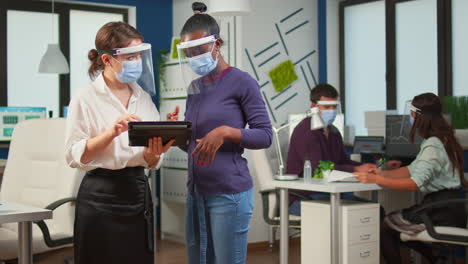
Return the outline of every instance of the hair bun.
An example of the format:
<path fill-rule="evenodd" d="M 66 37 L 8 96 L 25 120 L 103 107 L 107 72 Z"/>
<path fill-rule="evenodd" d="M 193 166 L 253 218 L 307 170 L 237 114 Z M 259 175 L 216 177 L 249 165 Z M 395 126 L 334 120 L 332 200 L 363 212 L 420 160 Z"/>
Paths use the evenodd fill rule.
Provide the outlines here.
<path fill-rule="evenodd" d="M 192 9 L 194 13 L 203 13 L 207 11 L 207 6 L 202 2 L 193 2 L 192 5 Z"/>
<path fill-rule="evenodd" d="M 91 61 L 95 61 L 98 57 L 99 55 L 97 50 L 95 49 L 91 49 L 88 53 L 88 59 Z"/>

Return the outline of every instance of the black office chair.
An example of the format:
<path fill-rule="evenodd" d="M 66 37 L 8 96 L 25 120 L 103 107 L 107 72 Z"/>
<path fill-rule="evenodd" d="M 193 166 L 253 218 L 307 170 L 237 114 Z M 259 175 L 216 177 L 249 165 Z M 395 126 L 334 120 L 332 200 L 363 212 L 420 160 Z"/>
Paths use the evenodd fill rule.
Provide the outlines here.
<path fill-rule="evenodd" d="M 429 203 L 425 205 L 414 209 L 415 210 L 411 213 L 420 215 L 427 229 L 414 235 L 410 235 L 403 233 L 399 234 L 402 241 L 417 241 L 431 243 L 438 247 L 449 252 L 447 258 L 444 263 L 455 263 L 455 253 L 456 248 L 452 245 L 456 245 L 466 247 L 468 246 L 468 229 L 466 228 L 441 226 L 435 226 L 429 216 L 430 209 L 441 208 L 460 204 L 464 204 L 466 209 L 468 205 L 468 199 L 466 196 L 467 190 L 464 196 L 465 197 Z"/>

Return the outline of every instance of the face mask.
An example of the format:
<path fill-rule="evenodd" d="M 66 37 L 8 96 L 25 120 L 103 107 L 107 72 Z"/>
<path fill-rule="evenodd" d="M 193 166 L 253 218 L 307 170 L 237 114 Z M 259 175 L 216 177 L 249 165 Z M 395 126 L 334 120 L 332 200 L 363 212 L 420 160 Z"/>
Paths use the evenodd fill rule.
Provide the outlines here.
<path fill-rule="evenodd" d="M 412 127 L 414 125 L 414 121 L 415 121 L 414 117 L 410 114 L 410 123 Z"/>
<path fill-rule="evenodd" d="M 335 110 L 321 110 L 321 112 L 320 114 L 322 119 L 326 125 L 331 125 L 334 121 L 336 117 L 337 113 L 337 111 Z"/>
<path fill-rule="evenodd" d="M 207 75 L 209 73 L 214 70 L 217 65 L 218 61 L 218 55 L 215 61 L 212 56 L 212 52 L 211 51 L 206 53 L 193 57 L 188 60 L 188 63 L 192 70 L 197 74 L 203 76 Z"/>
<path fill-rule="evenodd" d="M 142 63 L 141 59 L 137 60 L 120 62 L 122 66 L 122 72 L 114 72 L 121 83 L 132 83 L 137 81 L 140 77 L 142 73 Z"/>

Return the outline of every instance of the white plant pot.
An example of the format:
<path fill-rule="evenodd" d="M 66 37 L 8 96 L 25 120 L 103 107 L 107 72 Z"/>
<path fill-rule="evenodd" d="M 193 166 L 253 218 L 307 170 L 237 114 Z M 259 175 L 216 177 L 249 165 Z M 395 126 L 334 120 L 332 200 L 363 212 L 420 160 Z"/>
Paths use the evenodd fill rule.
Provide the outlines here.
<path fill-rule="evenodd" d="M 457 139 L 464 149 L 468 149 L 468 129 L 455 129 L 455 135 Z"/>
<path fill-rule="evenodd" d="M 328 171 L 324 171 L 323 174 L 323 179 L 326 180 L 327 180 L 327 179 L 331 172 L 331 170 L 326 170 Z"/>

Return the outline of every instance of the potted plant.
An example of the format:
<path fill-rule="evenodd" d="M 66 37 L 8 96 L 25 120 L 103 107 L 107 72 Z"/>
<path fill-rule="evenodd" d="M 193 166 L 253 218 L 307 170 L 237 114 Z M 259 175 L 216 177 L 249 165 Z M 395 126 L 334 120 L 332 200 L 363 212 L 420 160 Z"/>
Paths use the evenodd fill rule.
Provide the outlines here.
<path fill-rule="evenodd" d="M 452 125 L 455 130 L 455 134 L 460 143 L 463 147 L 468 148 L 468 96 L 446 96 L 444 99 L 444 109 L 447 114 L 450 114 L 450 117 Z"/>
<path fill-rule="evenodd" d="M 327 177 L 335 167 L 335 163 L 331 161 L 326 161 L 320 160 L 317 168 L 314 169 L 314 171 L 313 178 L 326 179 Z"/>
<path fill-rule="evenodd" d="M 160 90 L 167 85 L 165 75 L 165 71 L 166 67 L 165 65 L 168 59 L 169 53 L 167 50 L 160 50 L 158 54 L 157 53 L 156 61 L 157 73 L 159 81 Z"/>

